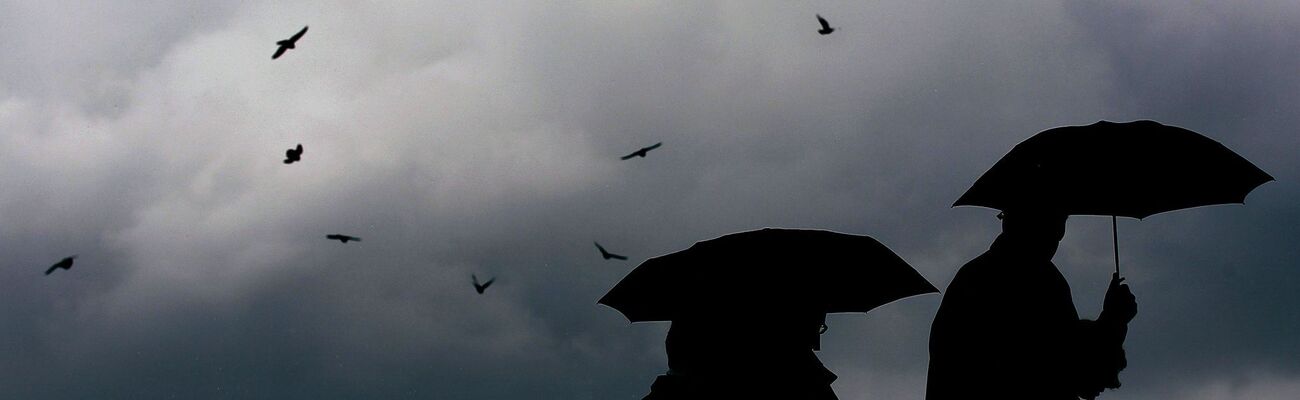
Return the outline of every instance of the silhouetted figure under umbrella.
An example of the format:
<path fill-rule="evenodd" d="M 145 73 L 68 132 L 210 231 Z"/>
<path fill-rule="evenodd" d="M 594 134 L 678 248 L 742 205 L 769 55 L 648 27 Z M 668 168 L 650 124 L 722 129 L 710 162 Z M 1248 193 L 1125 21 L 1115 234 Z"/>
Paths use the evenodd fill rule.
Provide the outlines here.
<path fill-rule="evenodd" d="M 45 271 L 45 275 L 49 275 L 58 269 L 70 270 L 74 262 L 74 259 L 78 257 L 77 255 L 72 255 L 74 256 L 67 257 L 52 265 Z"/>
<path fill-rule="evenodd" d="M 646 399 L 784 398 L 793 399 L 835 399 L 829 385 L 837 378 L 815 356 L 826 313 L 867 311 L 896 299 L 938 291 L 889 249 L 869 237 L 816 230 L 764 229 L 728 235 L 696 244 L 685 250 L 644 261 L 598 301 L 619 310 L 631 321 L 673 321 L 666 342 L 669 371 L 656 379 Z"/>
<path fill-rule="evenodd" d="M 835 31 L 835 28 L 830 27 L 829 22 L 818 14 L 816 17 L 821 27 L 817 32 L 822 35 L 827 35 Z"/>
<path fill-rule="evenodd" d="M 1029 209 L 1014 209 L 1003 212 L 1003 231 L 986 252 L 962 267 L 947 288 L 932 326 L 929 346 L 930 358 L 926 395 L 927 400 L 990 398 L 1025 399 L 1059 399 L 1094 398 L 1105 388 L 1118 388 L 1118 372 L 1126 366 L 1122 345 L 1129 322 L 1137 312 L 1134 297 L 1116 273 L 1107 292 L 1101 317 L 1094 321 L 1080 319 L 1073 302 L 1068 284 L 1051 260 L 1065 231 L 1066 214 L 1058 212 Z"/>
<path fill-rule="evenodd" d="M 478 294 L 483 294 L 486 289 L 495 281 L 494 277 L 485 282 L 480 284 L 476 276 L 472 273 L 472 284 L 474 288 Z"/>
<path fill-rule="evenodd" d="M 360 242 L 361 238 L 357 237 L 340 234 L 330 234 L 325 237 L 330 240 L 337 240 L 343 243 L 346 243 L 350 241 L 355 241 Z"/>
<path fill-rule="evenodd" d="M 662 141 L 653 145 L 646 147 L 644 147 L 632 153 L 625 156 L 621 157 L 621 160 L 627 160 L 636 157 L 646 157 L 648 152 L 662 146 Z"/>
<path fill-rule="evenodd" d="M 308 27 L 304 25 L 304 28 L 293 36 L 287 39 L 279 41 L 276 43 L 278 47 L 272 58 L 276 59 L 283 55 L 287 50 L 295 48 L 297 41 L 308 31 Z"/>
<path fill-rule="evenodd" d="M 285 164 L 291 164 L 300 161 L 303 152 L 303 148 L 301 144 L 298 144 L 296 148 L 293 148 L 286 150 L 286 158 L 284 161 Z"/>
<path fill-rule="evenodd" d="M 598 243 L 594 242 L 595 246 L 597 247 L 601 254 L 604 260 L 616 259 L 619 260 L 626 260 L 629 259 L 625 256 L 620 255 L 608 252 L 605 248 Z"/>
<path fill-rule="evenodd" d="M 1116 268 L 1098 321 L 1080 320 L 1072 302 L 1069 287 L 1051 261 L 1069 215 L 1110 215 L 1114 229 L 1116 215 L 1142 218 L 1157 213 L 1198 206 L 1241 202 L 1252 189 L 1273 178 L 1222 145 L 1195 132 L 1150 121 L 1115 123 L 1103 121 L 1092 125 L 1055 128 L 1040 133 L 1016 146 L 983 175 L 954 205 L 980 205 L 1003 210 L 1003 232 L 986 253 L 962 267 L 948 288 L 931 330 L 928 400 L 990 396 L 1012 398 L 1095 398 L 1103 389 L 1119 387 L 1118 373 L 1125 365 L 1122 343 L 1137 307 L 1132 294 L 1119 275 L 1118 242 L 1116 234 Z"/>

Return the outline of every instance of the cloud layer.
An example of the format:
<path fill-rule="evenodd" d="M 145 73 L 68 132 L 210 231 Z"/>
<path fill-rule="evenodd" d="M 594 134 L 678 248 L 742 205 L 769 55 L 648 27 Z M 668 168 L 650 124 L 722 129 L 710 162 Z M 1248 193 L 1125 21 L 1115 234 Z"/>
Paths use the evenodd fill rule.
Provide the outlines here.
<path fill-rule="evenodd" d="M 0 387 L 22 398 L 624 398 L 641 396 L 664 366 L 663 324 L 632 324 L 594 301 L 641 260 L 733 231 L 772 226 L 824 228 L 875 236 L 943 288 L 961 264 L 983 251 L 998 229 L 991 211 L 947 206 L 1013 144 L 1043 129 L 1108 120 L 1152 119 L 1206 133 L 1278 178 L 1252 194 L 1247 205 L 1197 209 L 1120 223 L 1122 255 L 1141 308 L 1128 342 L 1130 366 L 1113 398 L 1293 398 L 1300 369 L 1298 316 L 1300 213 L 1294 106 L 1300 98 L 1300 56 L 1288 46 L 1300 39 L 1300 7 L 1288 2 L 1176 6 L 1099 2 L 957 4 L 923 1 L 804 5 L 781 2 L 514 2 L 493 4 L 308 2 L 121 6 L 5 2 L 0 8 L 0 209 L 0 355 Z M 835 387 L 842 398 L 923 398 L 928 328 L 939 296 L 909 299 L 863 315 L 834 315 L 820 357 L 841 377 Z M 1084 316 L 1097 313 L 1111 263 L 1108 220 L 1077 217 L 1057 258 Z M 311 25 L 296 49 L 272 62 L 273 43 Z M 44 267 L 69 254 L 81 254 L 74 269 L 41 278 Z M 626 264 L 600 261 L 592 240 L 633 257 Z M 645 159 L 618 161 L 618 156 L 661 140 L 665 145 Z M 469 286 L 470 273 L 499 279 L 482 297 Z M 821 13 L 841 30 L 822 38 L 812 14 Z M 285 167 L 280 156 L 300 142 L 304 161 Z M 364 237 L 348 245 L 323 240 L 329 232 Z"/>

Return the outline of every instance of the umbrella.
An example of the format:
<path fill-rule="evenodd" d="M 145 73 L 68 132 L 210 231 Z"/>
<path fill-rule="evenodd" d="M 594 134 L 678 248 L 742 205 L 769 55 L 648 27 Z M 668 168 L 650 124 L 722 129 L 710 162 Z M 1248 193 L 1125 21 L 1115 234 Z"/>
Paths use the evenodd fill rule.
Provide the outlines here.
<path fill-rule="evenodd" d="M 972 205 L 1004 210 L 1021 206 L 1045 207 L 1073 215 L 1110 215 L 1118 247 L 1115 216 L 1123 216 L 1141 219 L 1157 213 L 1207 205 L 1242 203 L 1250 191 L 1273 178 L 1248 161 L 1216 141 L 1186 129 L 1144 120 L 1124 123 L 1101 121 L 1091 125 L 1059 127 L 1044 131 L 1020 143 L 977 180 L 971 188 L 957 200 L 953 206 Z M 1116 269 L 1118 273 L 1118 251 L 1116 247 Z"/>
<path fill-rule="evenodd" d="M 787 312 L 808 313 L 864 312 L 897 299 L 939 291 L 891 250 L 870 237 L 819 230 L 779 229 L 771 228 L 732 234 L 697 243 L 687 249 L 647 260 L 631 272 L 597 302 L 619 310 L 632 322 L 651 321 L 670 321 L 688 315 L 719 315 L 724 313 L 757 317 Z"/>

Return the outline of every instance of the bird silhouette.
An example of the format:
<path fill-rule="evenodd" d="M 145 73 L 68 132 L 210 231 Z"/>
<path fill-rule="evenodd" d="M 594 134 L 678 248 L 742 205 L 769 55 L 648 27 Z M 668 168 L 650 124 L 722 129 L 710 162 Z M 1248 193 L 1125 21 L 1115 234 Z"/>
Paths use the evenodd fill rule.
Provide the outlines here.
<path fill-rule="evenodd" d="M 822 28 L 818 30 L 818 33 L 822 35 L 827 35 L 835 31 L 835 28 L 830 27 L 828 21 L 822 17 L 818 13 L 817 18 Z"/>
<path fill-rule="evenodd" d="M 650 150 L 653 150 L 661 146 L 663 142 L 659 142 L 651 146 L 645 147 L 625 156 L 621 157 L 621 160 L 626 160 L 630 159 L 634 157 L 640 157 L 644 158 Z"/>
<path fill-rule="evenodd" d="M 330 240 L 338 240 L 343 243 L 347 243 L 349 241 L 357 241 L 357 242 L 361 241 L 361 238 L 340 234 L 330 234 L 325 237 Z"/>
<path fill-rule="evenodd" d="M 294 49 L 297 41 L 308 31 L 308 27 L 304 25 L 304 28 L 300 31 L 288 39 L 282 40 L 275 43 L 279 46 L 271 59 L 277 59 L 289 49 Z"/>
<path fill-rule="evenodd" d="M 70 270 L 73 264 L 73 260 L 79 256 L 76 255 L 65 258 L 51 266 L 45 271 L 45 275 L 49 275 L 58 269 Z"/>
<path fill-rule="evenodd" d="M 604 260 L 614 259 L 621 260 L 627 260 L 628 257 L 608 252 L 605 248 L 598 243 L 597 242 L 593 242 L 600 252 Z"/>
<path fill-rule="evenodd" d="M 478 294 L 483 294 L 486 289 L 495 281 L 495 277 L 492 278 L 485 282 L 480 284 L 476 276 L 472 273 L 472 283 L 475 289 Z"/>
<path fill-rule="evenodd" d="M 296 148 L 291 148 L 286 151 L 286 158 L 284 161 L 285 164 L 291 164 L 295 162 L 300 161 L 301 156 L 303 152 L 303 148 L 301 144 L 298 144 Z"/>

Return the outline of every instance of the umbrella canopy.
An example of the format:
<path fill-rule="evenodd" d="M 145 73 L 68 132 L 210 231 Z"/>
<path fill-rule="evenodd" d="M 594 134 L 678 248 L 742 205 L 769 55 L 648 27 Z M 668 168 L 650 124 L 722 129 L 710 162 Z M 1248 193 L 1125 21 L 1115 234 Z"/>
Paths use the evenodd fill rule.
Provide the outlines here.
<path fill-rule="evenodd" d="M 954 205 L 983 206 L 1003 210 L 1025 206 L 1048 207 L 1066 214 L 1126 216 L 1140 219 L 1157 213 L 1205 205 L 1242 203 L 1250 191 L 1273 178 L 1220 143 L 1190 130 L 1145 120 L 1125 123 L 1102 121 L 1091 125 L 1060 127 L 1041 132 L 1019 144 L 987 171 Z"/>
<path fill-rule="evenodd" d="M 688 249 L 644 261 L 598 301 L 620 311 L 632 322 L 651 321 L 669 321 L 692 315 L 739 315 L 745 317 L 758 317 L 786 313 L 815 313 L 864 312 L 897 299 L 939 291 L 891 250 L 870 237 L 819 230 L 782 229 L 763 229 L 732 234 L 696 243 Z"/>

